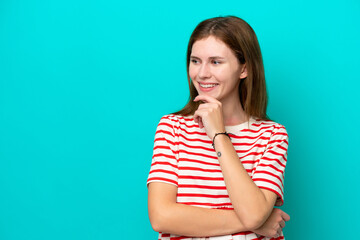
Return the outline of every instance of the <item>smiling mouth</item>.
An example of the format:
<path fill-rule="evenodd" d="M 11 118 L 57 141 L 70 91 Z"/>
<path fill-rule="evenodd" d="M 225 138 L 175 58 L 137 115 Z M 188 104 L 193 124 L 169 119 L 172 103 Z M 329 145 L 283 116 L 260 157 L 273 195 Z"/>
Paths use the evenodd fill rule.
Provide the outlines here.
<path fill-rule="evenodd" d="M 212 88 L 220 84 L 198 84 L 203 88 Z"/>

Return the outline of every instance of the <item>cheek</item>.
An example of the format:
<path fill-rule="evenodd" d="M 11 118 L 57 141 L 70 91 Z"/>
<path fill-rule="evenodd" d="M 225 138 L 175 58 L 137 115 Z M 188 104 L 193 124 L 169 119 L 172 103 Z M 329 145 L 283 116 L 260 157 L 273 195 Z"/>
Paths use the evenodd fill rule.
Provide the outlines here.
<path fill-rule="evenodd" d="M 196 74 L 196 69 L 195 68 L 190 66 L 189 68 L 189 72 L 188 70 L 190 78 L 193 79 L 196 77 L 197 73 Z"/>
<path fill-rule="evenodd" d="M 220 82 L 223 82 L 228 81 L 228 80 L 230 76 L 227 69 L 221 68 L 217 68 L 219 69 L 214 69 L 213 72 L 214 77 Z"/>

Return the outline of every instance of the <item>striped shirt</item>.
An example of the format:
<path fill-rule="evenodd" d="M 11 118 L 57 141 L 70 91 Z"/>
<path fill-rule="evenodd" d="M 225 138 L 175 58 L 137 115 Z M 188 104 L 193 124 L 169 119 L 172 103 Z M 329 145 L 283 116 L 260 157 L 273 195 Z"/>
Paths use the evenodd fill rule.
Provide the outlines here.
<path fill-rule="evenodd" d="M 162 182 L 177 185 L 177 203 L 207 208 L 220 209 L 233 209 L 226 187 L 216 153 L 212 146 L 212 141 L 207 135 L 204 128 L 199 128 L 198 124 L 194 122 L 193 116 L 183 116 L 171 114 L 162 117 L 157 127 L 154 144 L 152 162 L 147 184 L 154 182 Z M 276 206 L 282 206 L 284 199 L 284 172 L 287 159 L 288 137 L 285 127 L 275 122 L 251 118 L 248 122 L 233 126 L 224 126 L 229 134 L 234 147 L 244 167 L 256 185 L 260 188 L 269 190 L 277 194 Z M 180 239 L 207 239 L 211 240 L 220 239 L 234 240 L 247 239 L 269 239 L 248 231 L 225 236 L 202 238 L 192 238 L 159 232 L 159 239 L 165 240 Z M 284 239 L 283 234 L 277 239 Z"/>

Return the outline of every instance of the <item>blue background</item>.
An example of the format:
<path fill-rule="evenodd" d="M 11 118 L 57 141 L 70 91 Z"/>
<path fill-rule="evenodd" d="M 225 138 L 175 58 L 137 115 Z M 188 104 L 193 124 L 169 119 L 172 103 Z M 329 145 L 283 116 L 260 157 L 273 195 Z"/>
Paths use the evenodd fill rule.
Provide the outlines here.
<path fill-rule="evenodd" d="M 189 98 L 185 67 L 185 53 L 188 39 L 195 26 L 204 19 L 221 15 L 236 15 L 248 21 L 258 35 L 263 55 L 269 93 L 269 117 L 286 126 L 290 137 L 290 144 L 286 174 L 284 210 L 292 216 L 285 229 L 286 239 L 341 239 L 354 238 L 359 220 L 359 147 L 359 104 L 360 1 L 184 1 L 180 2 L 156 1 L 85 1 L 77 0 L 47 1 L 1 0 L 0 5 L 0 240 L 83 239 L 156 239 L 157 235 L 151 228 L 147 213 L 147 194 L 146 181 L 151 162 L 153 142 L 156 126 L 161 116 L 180 109 Z"/>

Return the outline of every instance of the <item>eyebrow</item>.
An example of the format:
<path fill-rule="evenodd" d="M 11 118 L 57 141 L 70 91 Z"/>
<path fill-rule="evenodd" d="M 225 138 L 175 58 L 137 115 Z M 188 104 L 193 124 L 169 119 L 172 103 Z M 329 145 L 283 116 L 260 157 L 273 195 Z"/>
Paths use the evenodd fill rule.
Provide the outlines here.
<path fill-rule="evenodd" d="M 218 56 L 213 56 L 211 57 L 207 58 L 209 59 L 226 59 L 224 57 Z M 201 59 L 199 57 L 191 55 L 190 58 L 199 59 Z"/>

